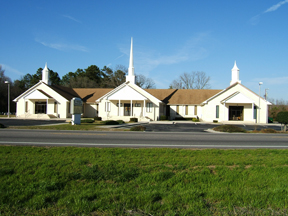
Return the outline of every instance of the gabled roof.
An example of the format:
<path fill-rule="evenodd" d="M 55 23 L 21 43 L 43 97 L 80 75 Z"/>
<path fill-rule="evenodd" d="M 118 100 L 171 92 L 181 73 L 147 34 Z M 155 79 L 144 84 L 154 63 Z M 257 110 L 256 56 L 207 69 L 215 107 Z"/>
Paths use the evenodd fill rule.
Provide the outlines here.
<path fill-rule="evenodd" d="M 79 97 L 85 102 L 91 103 L 95 103 L 95 101 L 112 90 L 114 89 L 110 88 L 73 88 L 73 90 L 77 93 L 78 97 Z"/>
<path fill-rule="evenodd" d="M 204 101 L 216 94 L 222 91 L 220 90 L 201 89 L 178 89 L 172 96 L 169 101 L 168 104 L 168 105 L 181 104 L 200 104 Z"/>
<path fill-rule="evenodd" d="M 256 96 L 258 97 L 260 96 L 243 85 L 239 82 L 236 82 L 225 89 L 221 91 L 213 96 L 207 99 L 206 101 L 202 102 L 202 104 L 206 104 L 207 103 L 219 95 L 223 93 L 236 86 L 237 85 L 239 85 L 252 93 Z M 266 105 L 271 105 L 271 103 L 263 98 L 264 97 L 259 97 L 263 100 L 268 104 Z"/>
<path fill-rule="evenodd" d="M 45 84 L 48 86 L 63 97 L 69 101 L 73 98 L 75 97 L 79 97 L 79 96 L 72 88 L 56 85 L 49 85 Z"/>

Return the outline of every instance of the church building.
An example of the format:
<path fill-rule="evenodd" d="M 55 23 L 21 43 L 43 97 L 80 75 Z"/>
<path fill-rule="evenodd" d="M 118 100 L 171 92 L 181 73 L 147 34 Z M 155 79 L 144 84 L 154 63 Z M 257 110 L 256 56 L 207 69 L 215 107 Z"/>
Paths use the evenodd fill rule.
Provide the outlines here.
<path fill-rule="evenodd" d="M 133 40 L 131 40 L 130 58 L 129 63 L 128 74 L 124 83 L 114 89 L 108 88 L 70 88 L 51 84 L 49 80 L 49 71 L 46 63 L 45 67 L 42 72 L 42 78 L 39 82 L 19 96 L 13 100 L 17 103 L 16 114 L 18 118 L 32 118 L 39 119 L 62 118 L 71 118 L 70 109 L 70 102 L 72 98 L 77 97 L 83 101 L 82 113 L 82 117 L 93 117 L 98 116 L 105 120 L 120 120 L 129 121 L 131 117 L 138 118 L 138 121 L 155 121 L 159 120 L 161 116 L 166 116 L 171 120 L 186 118 L 197 118 L 201 121 L 208 122 L 216 121 L 226 123 L 230 121 L 236 121 L 250 123 L 268 123 L 268 106 L 272 104 L 267 101 L 241 84 L 239 77 L 239 70 L 235 61 L 230 84 L 225 90 L 198 89 L 143 89 L 135 84 L 135 80 L 133 58 Z"/>

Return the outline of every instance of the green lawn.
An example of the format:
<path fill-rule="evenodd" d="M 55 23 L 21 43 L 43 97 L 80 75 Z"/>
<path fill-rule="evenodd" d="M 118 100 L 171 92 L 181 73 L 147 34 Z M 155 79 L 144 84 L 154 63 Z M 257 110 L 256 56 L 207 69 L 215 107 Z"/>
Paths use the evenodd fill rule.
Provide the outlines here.
<path fill-rule="evenodd" d="M 132 215 L 287 215 L 288 201 L 288 150 L 193 150 L 171 149 L 129 149 L 107 148 L 46 147 L 26 147 L 0 146 L 0 214 L 9 215 Z"/>

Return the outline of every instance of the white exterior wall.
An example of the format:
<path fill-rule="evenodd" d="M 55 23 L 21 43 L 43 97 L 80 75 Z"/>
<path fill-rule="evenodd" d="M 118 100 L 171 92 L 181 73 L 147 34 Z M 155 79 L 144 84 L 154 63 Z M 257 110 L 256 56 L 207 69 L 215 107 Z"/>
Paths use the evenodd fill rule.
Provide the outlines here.
<path fill-rule="evenodd" d="M 84 107 L 84 111 L 83 115 L 84 117 L 95 118 L 93 117 L 97 116 L 97 105 L 95 104 L 84 103 L 83 105 Z"/>
<path fill-rule="evenodd" d="M 32 86 L 31 92 L 37 89 L 43 90 L 46 94 L 50 95 L 53 99 L 48 99 L 47 109 L 47 114 L 52 114 L 56 115 L 57 113 L 54 113 L 54 101 L 58 102 L 58 115 L 62 118 L 67 118 L 72 116 L 68 113 L 67 104 L 68 101 L 63 97 L 46 85 L 41 83 L 42 84 L 40 84 L 34 88 Z M 38 101 L 47 101 L 46 99 L 36 100 L 38 99 L 25 99 L 25 96 L 30 93 L 28 92 L 27 94 L 22 97 L 16 102 L 17 108 L 17 116 L 19 116 L 25 114 L 25 101 L 28 101 L 28 114 L 35 114 L 35 102 Z"/>
<path fill-rule="evenodd" d="M 177 109 L 177 105 L 170 105 L 170 119 L 181 118 L 179 117 L 188 118 L 197 118 L 195 117 L 199 116 L 199 105 L 188 105 L 188 112 L 186 115 L 186 105 L 178 105 L 179 107 L 179 115 L 176 114 Z M 197 106 L 197 116 L 195 113 L 195 106 Z"/>
<path fill-rule="evenodd" d="M 252 103 L 243 102 L 239 101 L 239 103 L 226 103 L 225 105 L 219 102 L 227 98 L 236 92 L 240 92 L 248 98 L 257 106 L 259 105 L 259 96 L 255 94 L 249 90 L 240 85 L 236 85 L 230 89 L 214 98 L 202 107 L 203 111 L 202 115 L 202 119 L 203 121 L 212 122 L 213 120 L 217 120 L 220 122 L 227 121 L 229 121 L 229 106 L 244 106 L 243 113 L 243 121 L 248 122 L 255 123 L 255 120 L 253 119 L 254 113 L 253 107 Z M 261 98 L 260 101 L 261 106 L 260 115 L 260 123 L 267 123 L 268 119 L 268 115 L 267 102 Z M 219 105 L 219 118 L 217 119 L 216 116 L 216 105 Z M 259 108 L 257 111 L 257 121 L 258 123 Z"/>

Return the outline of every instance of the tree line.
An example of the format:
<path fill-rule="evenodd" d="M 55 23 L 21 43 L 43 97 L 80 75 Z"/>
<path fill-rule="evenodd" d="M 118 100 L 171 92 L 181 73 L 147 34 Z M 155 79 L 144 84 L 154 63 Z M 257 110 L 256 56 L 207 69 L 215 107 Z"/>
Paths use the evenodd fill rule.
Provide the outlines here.
<path fill-rule="evenodd" d="M 118 65 L 113 69 L 109 67 L 105 66 L 101 69 L 95 65 L 91 65 L 85 69 L 78 68 L 75 72 L 69 72 L 60 78 L 58 73 L 49 68 L 49 78 L 52 85 L 60 85 L 72 88 L 114 88 L 125 82 L 128 71 L 127 67 L 122 65 Z M 42 78 L 42 72 L 43 68 L 38 69 L 35 74 L 30 74 L 28 73 L 19 79 L 12 82 L 10 78 L 4 74 L 5 72 L 0 64 L 0 113 L 7 112 L 8 100 L 8 93 L 6 81 L 10 81 L 10 110 L 12 113 L 16 112 L 16 103 L 11 101 L 31 87 L 38 83 Z M 210 88 L 210 76 L 207 76 L 205 72 L 193 72 L 189 73 L 184 73 L 179 76 L 179 78 L 172 81 L 169 88 L 178 89 L 205 89 Z M 155 82 L 150 78 L 148 78 L 141 74 L 135 74 L 135 84 L 144 89 L 149 89 L 156 88 Z"/>
<path fill-rule="evenodd" d="M 120 85 L 126 81 L 126 77 L 128 70 L 125 66 L 121 65 L 117 65 L 114 69 L 104 66 L 101 70 L 97 65 L 92 65 L 83 70 L 79 68 L 74 72 L 69 72 L 60 78 L 58 73 L 48 68 L 49 72 L 49 78 L 52 85 L 61 85 L 66 87 L 75 88 L 114 88 Z M 8 102 L 8 87 L 5 81 L 10 81 L 10 110 L 12 113 L 16 112 L 16 103 L 11 102 L 28 89 L 38 83 L 42 78 L 42 72 L 43 68 L 38 69 L 35 74 L 28 73 L 19 79 L 12 82 L 10 78 L 4 74 L 5 72 L 0 64 L 0 113 L 7 112 Z M 156 88 L 155 82 L 151 78 L 147 78 L 143 75 L 139 74 L 135 74 L 135 80 L 136 84 L 142 88 L 146 89 L 151 88 Z"/>

